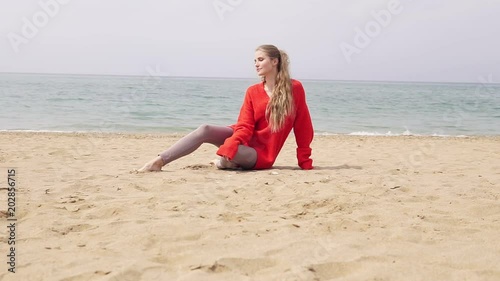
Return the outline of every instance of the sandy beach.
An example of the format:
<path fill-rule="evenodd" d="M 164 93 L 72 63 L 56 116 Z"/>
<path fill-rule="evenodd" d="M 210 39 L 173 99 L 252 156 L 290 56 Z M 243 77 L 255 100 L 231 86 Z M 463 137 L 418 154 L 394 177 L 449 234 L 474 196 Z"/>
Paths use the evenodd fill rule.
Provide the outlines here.
<path fill-rule="evenodd" d="M 315 170 L 307 171 L 297 169 L 294 139 L 290 137 L 272 170 L 257 171 L 221 171 L 208 164 L 215 156 L 216 147 L 205 144 L 196 152 L 166 166 L 163 172 L 141 174 L 131 173 L 178 139 L 180 135 L 49 133 L 2 132 L 0 136 L 0 207 L 2 218 L 0 250 L 0 280 L 322 280 L 500 280 L 500 137 L 406 137 L 316 136 L 312 145 Z M 15 231 L 10 231 L 7 210 L 8 170 L 15 169 L 16 191 Z M 9 272 L 9 238 L 15 236 L 15 273 Z"/>

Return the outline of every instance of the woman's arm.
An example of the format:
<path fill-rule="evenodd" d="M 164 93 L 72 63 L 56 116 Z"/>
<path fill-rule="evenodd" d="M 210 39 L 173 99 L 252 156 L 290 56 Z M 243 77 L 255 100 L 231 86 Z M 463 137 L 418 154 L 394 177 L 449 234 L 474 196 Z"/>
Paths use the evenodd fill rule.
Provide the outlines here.
<path fill-rule="evenodd" d="M 301 168 L 306 170 L 313 169 L 312 162 L 314 161 L 310 158 L 312 151 L 310 145 L 313 139 L 314 133 L 313 127 L 308 107 L 306 101 L 304 88 L 300 82 L 295 81 L 293 87 L 294 94 L 294 98 L 297 99 L 296 106 L 296 114 L 293 128 L 296 141 L 297 145 L 297 154 L 298 164 Z"/>

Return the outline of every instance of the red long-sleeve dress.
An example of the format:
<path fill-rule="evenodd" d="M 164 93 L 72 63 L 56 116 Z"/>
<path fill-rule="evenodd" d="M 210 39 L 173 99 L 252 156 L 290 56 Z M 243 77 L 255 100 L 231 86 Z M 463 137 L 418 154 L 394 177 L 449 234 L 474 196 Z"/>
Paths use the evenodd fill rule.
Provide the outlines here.
<path fill-rule="evenodd" d="M 312 169 L 312 159 L 310 158 L 312 150 L 310 147 L 314 135 L 312 123 L 308 107 L 306 101 L 304 88 L 300 82 L 292 79 L 292 91 L 295 108 L 294 114 L 288 117 L 282 129 L 272 134 L 265 116 L 266 107 L 270 99 L 265 90 L 263 82 L 250 86 L 247 90 L 241 110 L 236 124 L 232 125 L 234 132 L 232 136 L 226 139 L 223 145 L 219 147 L 217 154 L 232 159 L 236 155 L 239 145 L 246 145 L 255 149 L 257 153 L 257 160 L 253 169 L 267 169 L 272 167 L 290 132 L 293 128 L 297 146 L 296 152 L 299 166 L 303 169 Z"/>

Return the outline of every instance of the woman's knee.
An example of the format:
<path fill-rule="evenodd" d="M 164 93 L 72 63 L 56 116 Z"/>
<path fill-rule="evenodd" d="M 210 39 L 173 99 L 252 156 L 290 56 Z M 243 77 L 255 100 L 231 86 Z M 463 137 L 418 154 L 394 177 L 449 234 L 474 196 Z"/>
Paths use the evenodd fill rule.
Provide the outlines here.
<path fill-rule="evenodd" d="M 228 127 L 216 126 L 217 125 L 201 124 L 195 131 L 195 132 L 199 138 L 203 140 L 205 142 L 218 142 L 223 141 L 232 134 L 232 129 Z"/>
<path fill-rule="evenodd" d="M 239 145 L 237 154 L 233 160 L 236 163 L 245 169 L 250 169 L 254 167 L 256 163 L 257 159 L 257 153 L 255 149 L 244 145 Z"/>
<path fill-rule="evenodd" d="M 211 127 L 211 125 L 207 124 L 203 124 L 199 126 L 196 130 L 199 134 L 206 134 L 210 131 Z"/>

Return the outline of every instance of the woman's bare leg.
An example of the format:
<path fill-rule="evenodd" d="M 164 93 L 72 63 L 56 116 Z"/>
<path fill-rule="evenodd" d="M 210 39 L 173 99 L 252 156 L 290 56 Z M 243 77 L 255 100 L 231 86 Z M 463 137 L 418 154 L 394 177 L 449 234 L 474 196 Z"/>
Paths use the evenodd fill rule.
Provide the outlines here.
<path fill-rule="evenodd" d="M 233 129 L 229 127 L 208 125 L 202 125 L 195 130 L 182 138 L 169 148 L 147 163 L 140 169 L 138 170 L 139 172 L 160 171 L 163 166 L 175 160 L 191 153 L 201 146 L 204 143 L 211 143 L 217 146 L 219 146 L 224 143 L 225 139 L 229 137 L 233 134 Z"/>
<path fill-rule="evenodd" d="M 219 146 L 223 144 L 226 138 L 230 137 L 233 133 L 233 129 L 229 127 L 209 125 L 202 125 L 199 128 L 182 138 L 172 146 L 147 163 L 140 169 L 138 170 L 139 172 L 160 171 L 163 166 L 177 159 L 192 153 L 204 143 L 210 143 Z M 254 149 L 252 148 L 240 145 L 238 152 L 232 162 L 237 164 L 244 168 L 252 168 L 255 164 L 257 155 Z"/>

